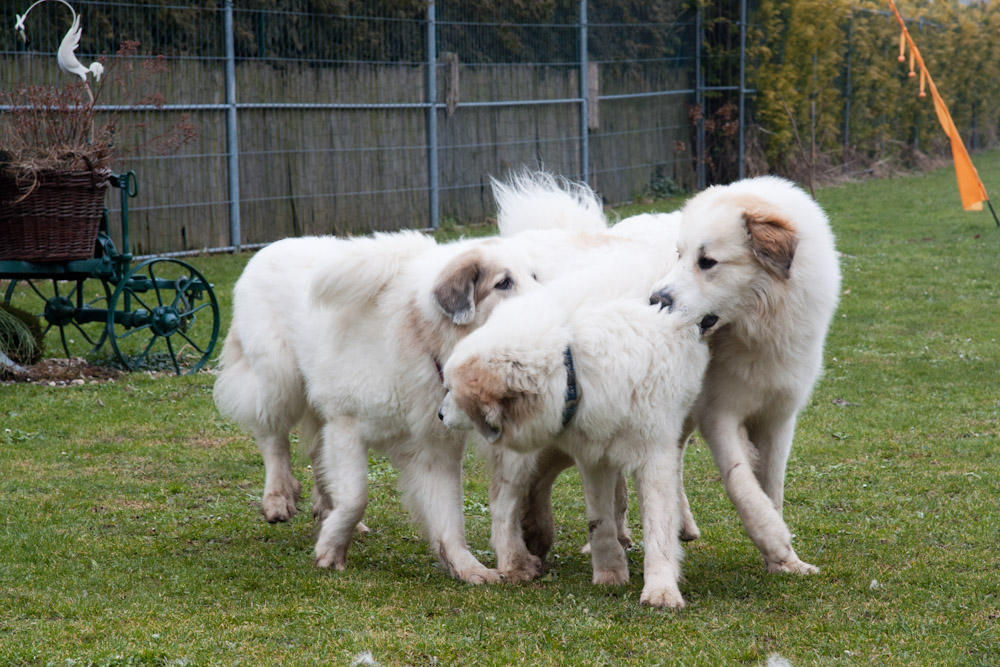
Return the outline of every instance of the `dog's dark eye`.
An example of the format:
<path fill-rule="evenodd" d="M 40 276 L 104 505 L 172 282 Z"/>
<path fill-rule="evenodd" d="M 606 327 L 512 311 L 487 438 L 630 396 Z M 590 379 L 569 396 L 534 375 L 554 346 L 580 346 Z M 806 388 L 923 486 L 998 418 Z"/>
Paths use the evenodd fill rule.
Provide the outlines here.
<path fill-rule="evenodd" d="M 704 270 L 710 269 L 716 265 L 717 261 L 713 259 L 706 257 L 701 257 L 698 261 L 698 265 L 699 269 Z"/>
<path fill-rule="evenodd" d="M 510 277 L 506 277 L 495 285 L 495 289 L 500 290 L 509 290 L 514 286 L 514 281 Z"/>

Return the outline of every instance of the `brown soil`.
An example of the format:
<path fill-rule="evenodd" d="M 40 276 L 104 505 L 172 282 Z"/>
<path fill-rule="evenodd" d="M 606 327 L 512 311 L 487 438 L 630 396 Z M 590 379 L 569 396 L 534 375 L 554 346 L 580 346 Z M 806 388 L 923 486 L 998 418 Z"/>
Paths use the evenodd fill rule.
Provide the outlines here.
<path fill-rule="evenodd" d="M 9 383 L 26 383 L 61 386 L 87 384 L 112 381 L 122 375 L 123 371 L 113 368 L 91 364 L 80 358 L 47 358 L 34 365 L 25 367 L 23 372 L 0 365 L 0 382 Z"/>

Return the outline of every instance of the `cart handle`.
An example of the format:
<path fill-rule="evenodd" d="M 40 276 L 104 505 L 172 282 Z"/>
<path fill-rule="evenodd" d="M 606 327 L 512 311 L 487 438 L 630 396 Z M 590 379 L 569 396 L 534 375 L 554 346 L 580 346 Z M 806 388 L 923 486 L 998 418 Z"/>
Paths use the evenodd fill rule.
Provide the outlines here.
<path fill-rule="evenodd" d="M 112 183 L 115 187 L 122 189 L 129 198 L 135 198 L 138 193 L 137 179 L 134 171 L 131 170 L 124 174 L 111 175 Z"/>
<path fill-rule="evenodd" d="M 126 264 L 124 268 L 128 269 L 127 264 L 131 259 L 130 248 L 130 240 L 128 216 L 128 199 L 137 197 L 138 189 L 137 179 L 134 171 L 130 170 L 124 174 L 112 175 L 112 184 L 121 189 L 121 209 L 120 213 L 121 217 L 122 241 L 122 258 Z"/>

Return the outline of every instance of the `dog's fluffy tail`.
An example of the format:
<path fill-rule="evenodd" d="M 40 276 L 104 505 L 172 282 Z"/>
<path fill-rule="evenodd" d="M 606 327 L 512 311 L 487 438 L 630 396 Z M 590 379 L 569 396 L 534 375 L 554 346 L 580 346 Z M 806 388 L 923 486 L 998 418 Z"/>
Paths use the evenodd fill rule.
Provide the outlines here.
<path fill-rule="evenodd" d="M 227 334 L 220 357 L 220 369 L 213 388 L 213 398 L 220 412 L 251 432 L 288 432 L 299 419 L 304 409 L 304 388 L 292 356 L 280 342 L 272 346 L 267 353 L 255 355 L 251 360 L 234 325 Z"/>
<path fill-rule="evenodd" d="M 512 174 L 506 182 L 491 178 L 492 189 L 498 206 L 498 223 L 501 236 L 510 236 L 526 230 L 549 229 L 561 229 L 584 232 L 595 232 L 606 231 L 608 224 L 600 199 L 586 184 L 572 181 L 543 171 L 523 170 Z"/>

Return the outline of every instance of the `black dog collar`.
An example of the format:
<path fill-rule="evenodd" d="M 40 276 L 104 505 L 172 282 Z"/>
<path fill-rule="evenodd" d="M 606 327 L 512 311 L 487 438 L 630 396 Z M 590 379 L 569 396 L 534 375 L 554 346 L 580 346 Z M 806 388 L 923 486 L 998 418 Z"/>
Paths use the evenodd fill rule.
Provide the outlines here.
<path fill-rule="evenodd" d="M 565 395 L 565 402 L 562 419 L 562 426 L 565 427 L 576 413 L 578 406 L 581 392 L 577 384 L 576 374 L 572 355 L 569 345 L 564 349 L 564 363 L 567 373 L 567 383 Z"/>

